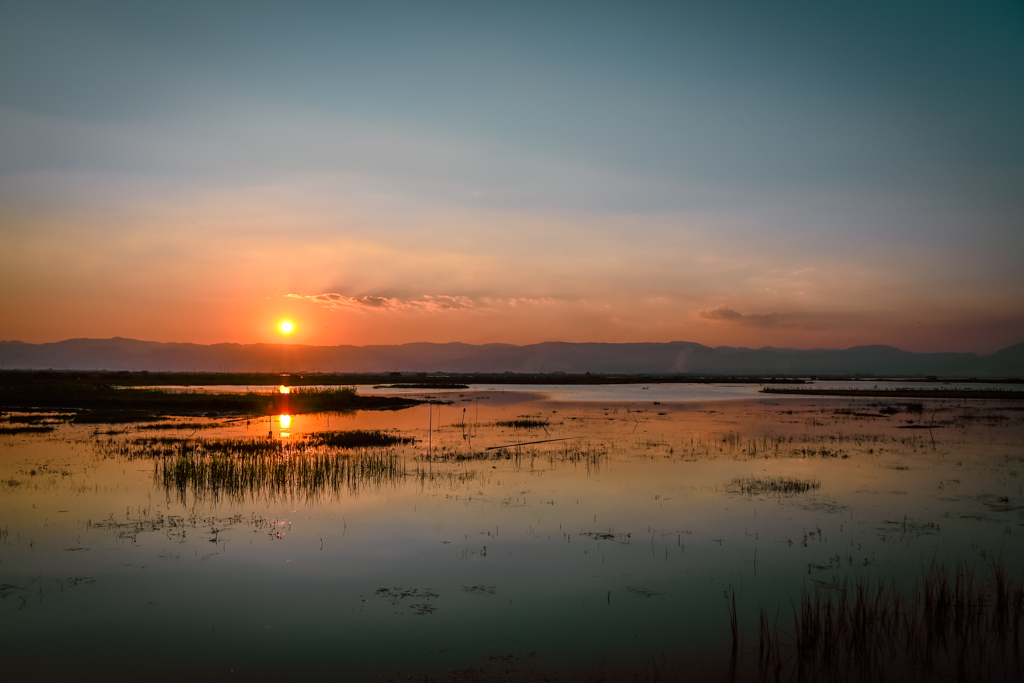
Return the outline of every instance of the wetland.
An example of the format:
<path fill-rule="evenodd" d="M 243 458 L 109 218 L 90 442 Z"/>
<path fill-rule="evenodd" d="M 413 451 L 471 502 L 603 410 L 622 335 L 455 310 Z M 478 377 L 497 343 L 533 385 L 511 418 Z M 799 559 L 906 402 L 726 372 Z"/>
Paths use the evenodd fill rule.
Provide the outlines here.
<path fill-rule="evenodd" d="M 913 383 L 895 383 L 886 395 L 849 394 L 849 387 L 807 381 L 800 387 L 834 393 L 761 393 L 762 384 L 468 384 L 447 386 L 201 386 L 94 390 L 78 384 L 58 399 L 30 385 L 0 411 L 0 634 L 13 678 L 103 680 L 196 678 L 481 681 L 715 680 L 1019 680 L 1024 603 L 1024 402 L 1006 394 L 915 393 Z"/>

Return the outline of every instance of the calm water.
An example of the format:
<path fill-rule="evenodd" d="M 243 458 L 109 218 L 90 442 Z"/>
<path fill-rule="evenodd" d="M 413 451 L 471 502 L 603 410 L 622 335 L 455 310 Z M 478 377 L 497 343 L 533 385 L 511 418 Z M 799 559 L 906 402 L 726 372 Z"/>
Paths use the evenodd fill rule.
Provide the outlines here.
<path fill-rule="evenodd" d="M 736 678 L 757 680 L 758 610 L 786 610 L 809 586 L 846 577 L 882 579 L 911 588 L 931 563 L 984 565 L 996 558 L 1014 575 L 1024 566 L 1024 414 L 1019 403 L 770 397 L 756 394 L 758 386 L 651 385 L 606 387 L 485 387 L 428 394 L 450 402 L 393 412 L 282 416 L 181 430 L 59 424 L 51 434 L 0 436 L 0 636 L 8 669 L 21 676 L 93 678 L 338 678 L 349 680 L 524 680 L 681 676 L 718 681 L 732 677 L 729 601 L 735 594 L 739 638 Z M 188 468 L 187 448 L 136 443 L 150 437 L 202 439 L 269 438 L 287 444 L 274 471 L 251 466 L 228 474 Z M 382 429 L 418 439 L 414 445 L 354 452 L 345 458 L 302 470 L 311 455 L 298 449 L 307 434 L 327 430 Z M 770 476 L 810 485 L 805 492 L 750 490 Z M 544 423 L 521 430 L 499 423 L 516 419 Z"/>

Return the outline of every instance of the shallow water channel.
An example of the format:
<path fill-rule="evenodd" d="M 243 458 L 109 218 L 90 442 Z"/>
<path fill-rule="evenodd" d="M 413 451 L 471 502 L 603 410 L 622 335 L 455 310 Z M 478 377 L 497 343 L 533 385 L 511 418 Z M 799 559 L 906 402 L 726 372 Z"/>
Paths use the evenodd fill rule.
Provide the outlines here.
<path fill-rule="evenodd" d="M 674 680 L 760 680 L 759 630 L 762 610 L 787 627 L 802 593 L 839 581 L 883 581 L 908 592 L 935 566 L 972 568 L 982 577 L 994 565 L 1018 581 L 1024 564 L 1024 411 L 1021 402 L 765 396 L 748 387 L 701 387 L 699 396 L 677 395 L 662 387 L 466 389 L 421 394 L 438 402 L 395 412 L 275 416 L 249 420 L 178 418 L 164 425 L 80 425 L 53 416 L 54 432 L 0 436 L 0 634 L 7 670 L 20 678 L 151 679 L 189 678 L 395 680 Z M 416 441 L 387 448 L 306 448 L 307 435 L 327 430 L 384 430 Z M 236 439 L 285 444 L 209 460 L 217 445 Z M 730 621 L 735 602 L 737 648 Z"/>

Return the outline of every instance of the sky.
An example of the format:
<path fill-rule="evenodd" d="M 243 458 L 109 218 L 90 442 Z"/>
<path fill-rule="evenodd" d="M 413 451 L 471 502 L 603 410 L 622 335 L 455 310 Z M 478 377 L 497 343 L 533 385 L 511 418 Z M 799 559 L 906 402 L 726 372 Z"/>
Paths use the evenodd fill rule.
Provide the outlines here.
<path fill-rule="evenodd" d="M 1024 338 L 1024 2 L 230 2 L 0 2 L 0 339 L 40 342 L 111 336 L 175 342 L 279 342 L 281 319 L 296 325 L 288 341 L 306 344 L 483 343 L 692 341 L 712 345 L 812 348 L 888 344 L 910 350 L 992 352 Z"/>

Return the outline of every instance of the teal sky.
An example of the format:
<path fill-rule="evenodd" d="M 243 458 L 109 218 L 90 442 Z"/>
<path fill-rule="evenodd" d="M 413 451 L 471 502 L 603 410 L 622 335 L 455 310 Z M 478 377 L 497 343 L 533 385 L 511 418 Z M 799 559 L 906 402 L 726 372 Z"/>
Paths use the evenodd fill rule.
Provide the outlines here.
<path fill-rule="evenodd" d="M 695 341 L 713 344 L 804 347 L 888 343 L 911 349 L 991 351 L 1024 339 L 1024 6 L 1021 2 L 805 3 L 88 2 L 0 2 L 0 285 L 5 293 L 0 338 L 42 342 L 78 336 L 128 336 L 165 341 L 259 341 L 273 338 L 273 320 L 296 318 L 296 340 L 308 343 L 396 343 L 408 341 Z"/>

